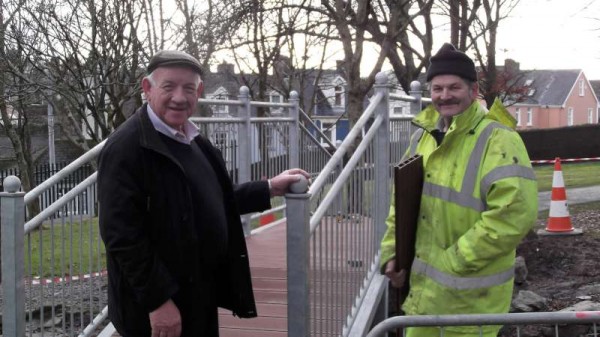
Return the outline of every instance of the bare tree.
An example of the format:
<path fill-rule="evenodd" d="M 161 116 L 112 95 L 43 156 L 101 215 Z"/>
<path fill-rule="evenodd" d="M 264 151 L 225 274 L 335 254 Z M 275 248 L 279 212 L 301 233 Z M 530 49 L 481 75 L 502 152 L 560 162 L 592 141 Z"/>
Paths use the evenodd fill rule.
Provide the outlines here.
<path fill-rule="evenodd" d="M 496 60 L 497 34 L 500 22 L 507 17 L 521 0 L 476 0 L 470 1 L 464 0 L 456 1 L 448 0 L 446 9 L 450 19 L 451 29 L 451 41 L 462 51 L 474 50 L 475 58 L 480 70 L 480 92 L 489 107 L 496 97 L 512 96 L 519 95 L 523 88 L 515 86 L 522 74 L 504 71 L 498 69 Z"/>
<path fill-rule="evenodd" d="M 61 102 L 56 102 L 58 116 L 70 126 L 64 129 L 74 143 L 86 151 L 89 142 L 96 143 L 103 139 L 127 118 L 132 109 L 126 106 L 132 101 L 139 100 L 140 63 L 146 56 L 138 31 L 144 17 L 143 13 L 136 10 L 135 1 L 115 1 L 104 0 L 91 2 L 60 1 L 53 6 L 48 6 L 39 11 L 35 19 L 38 28 L 43 34 L 45 43 L 36 47 L 39 54 L 44 56 L 45 62 L 36 66 L 42 67 L 49 77 L 50 89 L 61 98 Z"/>
<path fill-rule="evenodd" d="M 369 35 L 367 29 L 371 20 L 370 16 L 373 12 L 371 5 L 371 1 L 362 1 L 348 2 L 340 0 L 332 1 L 320 1 L 323 7 L 327 16 L 332 22 L 337 31 L 344 55 L 343 66 L 347 82 L 346 87 L 346 91 L 347 103 L 346 108 L 351 128 L 362 113 L 363 103 L 364 99 L 374 83 L 376 74 L 380 71 L 386 56 L 385 52 L 385 48 L 381 48 L 367 76 L 363 78 L 361 75 L 361 67 L 365 45 L 369 40 Z M 387 40 L 383 43 L 390 43 Z"/>
<path fill-rule="evenodd" d="M 410 83 L 418 78 L 419 74 L 424 70 L 430 58 L 433 41 L 432 7 L 434 2 L 430 0 L 400 0 L 398 1 L 388 1 L 384 3 L 378 2 L 379 7 L 371 6 L 371 18 L 367 28 L 373 39 L 380 47 L 392 66 L 398 82 L 405 92 L 410 91 Z"/>
<path fill-rule="evenodd" d="M 41 105 L 51 105 L 54 109 L 62 134 L 84 151 L 104 138 L 126 119 L 141 99 L 138 83 L 144 71 L 140 66 L 148 57 L 148 52 L 156 46 L 165 47 L 160 39 L 168 39 L 169 20 L 161 21 L 147 29 L 141 29 L 149 22 L 153 22 L 155 12 L 163 19 L 161 1 L 145 0 L 113 1 L 109 0 L 89 1 L 1 0 L 0 5 L 0 93 L 0 110 L 4 132 L 11 141 L 25 191 L 34 187 L 33 168 L 41 152 L 35 152 L 31 144 L 31 112 Z"/>
<path fill-rule="evenodd" d="M 31 133 L 29 120 L 25 106 L 35 94 L 35 89 L 28 85 L 26 76 L 27 68 L 23 59 L 27 52 L 22 44 L 17 43 L 20 38 L 32 37 L 26 27 L 20 15 L 26 3 L 24 0 L 14 1 L 0 0 L 0 113 L 4 130 L 12 144 L 20 174 L 23 190 L 28 191 L 35 185 L 33 173 L 34 159 L 31 152 Z M 29 207 L 30 215 L 38 214 L 39 209 L 36 203 L 32 203 Z"/>
<path fill-rule="evenodd" d="M 238 29 L 241 22 L 240 17 L 245 14 L 236 6 L 232 6 L 229 1 L 217 0 L 211 0 L 200 2 L 193 2 L 190 6 L 190 2 L 185 0 L 176 0 L 177 7 L 183 18 L 180 23 L 175 24 L 176 28 L 184 33 L 181 42 L 178 43 L 178 48 L 186 51 L 200 60 L 204 69 L 208 69 L 212 65 L 214 53 L 224 48 L 229 36 Z"/>

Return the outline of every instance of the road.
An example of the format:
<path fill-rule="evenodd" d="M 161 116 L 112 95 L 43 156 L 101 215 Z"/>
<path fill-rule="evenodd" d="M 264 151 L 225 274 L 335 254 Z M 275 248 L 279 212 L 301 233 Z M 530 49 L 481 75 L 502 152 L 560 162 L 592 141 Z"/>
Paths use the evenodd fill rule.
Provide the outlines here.
<path fill-rule="evenodd" d="M 591 202 L 596 201 L 600 201 L 600 185 L 596 185 L 598 186 L 593 186 L 577 188 L 567 188 L 566 190 L 567 200 L 568 204 L 575 204 Z M 551 194 L 551 190 L 546 192 L 538 192 L 539 207 L 538 205 L 539 211 L 548 210 L 550 206 Z"/>

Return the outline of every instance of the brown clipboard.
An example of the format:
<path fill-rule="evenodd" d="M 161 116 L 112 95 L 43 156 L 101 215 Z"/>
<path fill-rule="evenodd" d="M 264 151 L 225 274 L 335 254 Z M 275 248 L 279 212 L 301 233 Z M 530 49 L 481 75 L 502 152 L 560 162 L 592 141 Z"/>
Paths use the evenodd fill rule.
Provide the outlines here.
<path fill-rule="evenodd" d="M 415 255 L 415 241 L 417 225 L 423 185 L 423 159 L 421 155 L 414 155 L 394 167 L 395 228 L 395 248 L 396 270 L 406 269 L 406 280 L 404 286 L 398 290 L 398 305 L 400 306 L 408 293 L 410 269 Z"/>

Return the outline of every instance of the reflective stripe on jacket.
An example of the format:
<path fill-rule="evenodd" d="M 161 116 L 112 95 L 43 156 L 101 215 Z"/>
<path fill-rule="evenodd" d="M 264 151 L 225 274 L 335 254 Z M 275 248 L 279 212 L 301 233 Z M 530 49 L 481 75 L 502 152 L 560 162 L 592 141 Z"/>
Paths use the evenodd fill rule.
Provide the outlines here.
<path fill-rule="evenodd" d="M 513 286 L 515 251 L 516 247 L 533 225 L 537 216 L 537 185 L 527 152 L 519 135 L 514 130 L 514 121 L 498 101 L 488 112 L 476 101 L 462 114 L 455 117 L 439 147 L 430 133 L 438 123 L 439 115 L 432 106 L 422 111 L 412 122 L 420 128 L 411 139 L 409 150 L 423 155 L 424 171 L 424 183 L 417 232 L 415 257 L 410 276 L 410 293 L 403 306 L 403 310 L 409 315 L 438 314 L 503 313 L 509 310 Z M 382 241 L 382 268 L 394 255 L 395 210 L 393 202 L 386 222 L 387 230 Z"/>

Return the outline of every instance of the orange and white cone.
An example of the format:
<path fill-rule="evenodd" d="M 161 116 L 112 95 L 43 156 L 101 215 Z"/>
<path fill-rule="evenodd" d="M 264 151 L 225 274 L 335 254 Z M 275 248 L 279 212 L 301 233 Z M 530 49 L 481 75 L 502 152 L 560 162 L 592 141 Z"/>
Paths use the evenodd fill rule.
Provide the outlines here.
<path fill-rule="evenodd" d="M 276 219 L 274 214 L 272 213 L 267 213 L 259 218 L 259 226 L 262 226 L 267 225 L 273 223 Z"/>
<path fill-rule="evenodd" d="M 555 159 L 551 197 L 549 216 L 545 230 L 539 230 L 537 234 L 544 235 L 573 235 L 582 234 L 583 231 L 573 228 L 570 217 L 562 172 L 560 161 L 560 157 Z"/>

